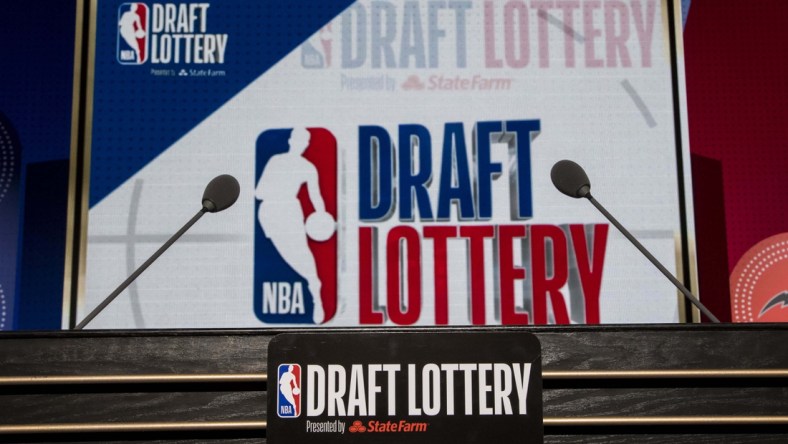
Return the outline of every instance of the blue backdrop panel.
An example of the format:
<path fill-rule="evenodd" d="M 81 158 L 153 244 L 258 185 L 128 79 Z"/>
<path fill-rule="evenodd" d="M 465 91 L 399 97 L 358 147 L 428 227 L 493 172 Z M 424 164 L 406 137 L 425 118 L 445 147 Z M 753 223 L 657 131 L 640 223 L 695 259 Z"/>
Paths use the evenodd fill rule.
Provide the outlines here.
<path fill-rule="evenodd" d="M 70 146 L 76 16 L 76 2 L 60 0 L 8 0 L 3 2 L 3 11 L 0 15 L 0 58 L 3 62 L 2 81 L 0 85 L 0 109 L 18 136 L 17 168 L 9 193 L 18 192 L 18 199 L 8 194 L 0 213 L 4 240 L 0 253 L 0 261 L 12 268 L 1 277 L 3 286 L 12 289 L 2 292 L 6 303 L 5 322 L 0 322 L 0 329 L 47 328 L 60 328 L 65 247 L 66 211 L 65 205 L 68 189 L 63 179 L 67 177 Z M 35 239 L 31 235 L 36 232 L 38 222 L 27 221 L 26 216 L 32 213 L 42 215 L 46 225 L 45 236 Z M 47 294 L 29 294 L 22 279 L 36 284 L 37 290 Z M 43 258 L 50 265 L 42 268 L 26 260 L 33 257 Z M 28 192 L 29 184 L 46 188 L 46 193 Z M 37 303 L 28 306 L 28 298 L 39 299 Z M 23 323 L 14 318 L 15 313 L 24 317 Z M 45 170 L 38 169 L 46 164 Z M 12 229 L 18 224 L 18 231 Z"/>
<path fill-rule="evenodd" d="M 90 203 L 92 207 L 163 151 L 273 65 L 350 4 L 349 0 L 306 0 L 295 2 L 265 1 L 263 5 L 245 0 L 229 0 L 207 10 L 207 33 L 229 34 L 224 64 L 209 65 L 179 62 L 155 63 L 152 57 L 137 66 L 118 63 L 118 14 L 126 1 L 100 1 L 97 13 L 97 35 L 93 121 L 93 135 L 91 159 Z M 178 74 L 191 68 L 210 68 L 225 71 L 226 75 L 218 82 L 216 78 L 192 76 L 186 81 Z M 174 69 L 174 76 L 154 75 L 151 70 Z M 138 80 L 146 73 L 151 73 L 142 80 Z"/>

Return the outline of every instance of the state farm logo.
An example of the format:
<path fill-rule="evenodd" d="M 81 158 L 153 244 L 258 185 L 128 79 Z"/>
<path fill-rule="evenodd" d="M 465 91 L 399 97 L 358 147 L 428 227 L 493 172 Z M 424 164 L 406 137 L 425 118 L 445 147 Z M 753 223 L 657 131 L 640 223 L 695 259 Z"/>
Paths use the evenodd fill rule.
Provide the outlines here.
<path fill-rule="evenodd" d="M 352 423 L 352 424 L 348 429 L 350 433 L 362 433 L 366 432 L 366 428 L 361 421 L 357 420 Z"/>
<path fill-rule="evenodd" d="M 788 233 L 783 233 L 766 239 L 758 243 L 744 254 L 736 266 L 730 278 L 730 284 L 733 296 L 731 302 L 732 316 L 733 322 L 788 322 Z"/>
<path fill-rule="evenodd" d="M 404 420 L 394 421 L 389 420 L 385 421 L 370 420 L 366 425 L 360 420 L 354 420 L 348 430 L 351 433 L 423 433 L 428 431 L 429 423 L 425 422 L 417 422 Z"/>
<path fill-rule="evenodd" d="M 400 86 L 402 90 L 407 91 L 476 91 L 511 90 L 514 80 L 512 77 L 499 77 L 483 76 L 478 74 L 472 75 L 446 75 L 434 74 L 436 75 L 425 76 L 423 80 L 419 75 L 410 75 Z"/>

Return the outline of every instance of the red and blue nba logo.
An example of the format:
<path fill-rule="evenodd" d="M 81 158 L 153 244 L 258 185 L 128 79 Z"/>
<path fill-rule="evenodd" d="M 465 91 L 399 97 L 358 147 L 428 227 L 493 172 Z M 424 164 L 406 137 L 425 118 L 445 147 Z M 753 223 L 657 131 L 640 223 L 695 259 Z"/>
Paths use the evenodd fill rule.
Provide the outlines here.
<path fill-rule="evenodd" d="M 127 65 L 140 65 L 147 61 L 148 57 L 148 47 L 149 35 L 148 31 L 149 17 L 149 8 L 143 3 L 133 2 L 135 3 L 124 3 L 119 6 L 118 16 L 117 52 L 116 57 L 118 62 Z"/>
<path fill-rule="evenodd" d="M 296 418 L 300 416 L 301 410 L 301 394 L 302 390 L 301 379 L 301 366 L 297 364 L 282 364 L 278 366 L 277 376 L 278 392 L 277 405 L 277 415 L 282 418 Z"/>
<path fill-rule="evenodd" d="M 302 67 L 311 69 L 328 68 L 332 67 L 332 49 L 333 45 L 332 26 L 330 22 L 325 26 L 319 32 L 304 42 L 301 46 L 301 61 Z"/>
<path fill-rule="evenodd" d="M 335 137 L 327 130 L 319 127 L 265 130 L 258 138 L 256 144 L 256 175 L 255 202 L 254 313 L 264 323 L 311 324 L 322 324 L 334 316 L 337 306 L 337 236 L 336 231 L 337 209 L 337 145 Z"/>

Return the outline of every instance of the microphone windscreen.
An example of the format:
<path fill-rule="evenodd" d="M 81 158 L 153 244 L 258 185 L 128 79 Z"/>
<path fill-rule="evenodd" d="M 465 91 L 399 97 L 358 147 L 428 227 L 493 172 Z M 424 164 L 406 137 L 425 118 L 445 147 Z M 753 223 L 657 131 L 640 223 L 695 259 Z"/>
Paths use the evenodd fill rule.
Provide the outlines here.
<path fill-rule="evenodd" d="M 238 182 L 233 176 L 225 174 L 216 177 L 209 182 L 205 189 L 202 200 L 203 207 L 206 211 L 214 213 L 227 209 L 235 203 L 240 193 L 240 186 Z"/>
<path fill-rule="evenodd" d="M 586 173 L 581 166 L 574 162 L 569 160 L 561 160 L 552 167 L 551 174 L 551 178 L 553 183 L 558 190 L 567 195 L 574 198 L 586 197 L 590 192 L 590 181 Z"/>

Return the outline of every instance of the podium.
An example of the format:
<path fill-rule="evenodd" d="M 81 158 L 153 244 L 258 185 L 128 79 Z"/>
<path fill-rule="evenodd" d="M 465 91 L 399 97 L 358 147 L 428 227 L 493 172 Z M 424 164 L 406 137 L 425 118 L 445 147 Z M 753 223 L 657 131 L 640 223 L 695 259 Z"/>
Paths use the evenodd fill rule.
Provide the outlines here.
<path fill-rule="evenodd" d="M 368 333 L 394 331 L 381 329 L 286 330 L 181 330 L 147 331 L 13 332 L 0 334 L 0 442 L 239 442 L 265 442 L 267 418 L 267 351 L 270 340 L 279 333 L 305 331 Z M 533 333 L 541 341 L 545 443 L 697 443 L 702 442 L 761 443 L 788 443 L 788 326 L 771 324 L 679 325 L 448 328 L 400 329 L 395 331 L 427 332 L 442 331 L 520 331 Z"/>

